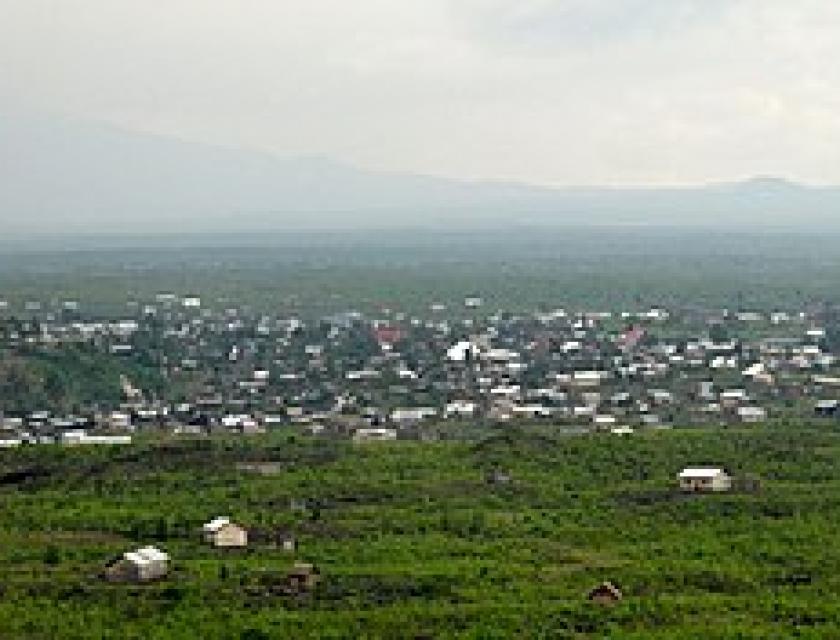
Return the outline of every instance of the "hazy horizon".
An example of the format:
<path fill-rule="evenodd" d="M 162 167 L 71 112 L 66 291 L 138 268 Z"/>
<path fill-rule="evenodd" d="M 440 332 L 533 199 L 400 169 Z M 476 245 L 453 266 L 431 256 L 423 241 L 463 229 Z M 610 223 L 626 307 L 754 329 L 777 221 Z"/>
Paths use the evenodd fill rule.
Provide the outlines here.
<path fill-rule="evenodd" d="M 460 177 L 439 173 L 368 167 L 325 154 L 313 153 L 284 154 L 278 151 L 240 144 L 193 139 L 175 134 L 132 128 L 126 125 L 106 120 L 91 119 L 58 111 L 50 111 L 42 109 L 24 109 L 12 102 L 0 104 L 0 118 L 13 126 L 27 125 L 43 126 L 47 128 L 62 127 L 77 127 L 82 130 L 106 132 L 121 136 L 142 137 L 152 141 L 192 146 L 214 152 L 244 153 L 275 160 L 332 164 L 354 170 L 386 176 L 407 176 L 419 178 L 443 179 L 464 184 L 483 184 L 514 185 L 555 191 L 596 189 L 613 190 L 684 189 L 766 182 L 818 188 L 829 188 L 840 187 L 840 175 L 836 180 L 828 181 L 801 179 L 789 174 L 779 173 L 747 172 L 693 181 L 660 182 L 655 180 L 639 182 L 596 182 L 552 183 L 505 177 Z"/>
<path fill-rule="evenodd" d="M 808 0 L 793 5 L 782 0 L 530 0 L 512 5 L 495 0 L 431 0 L 421 3 L 256 0 L 248 5 L 226 1 L 175 0 L 162 6 L 130 0 L 65 3 L 8 0 L 0 3 L 0 221 L 6 234 L 269 232 L 288 230 L 505 228 L 580 225 L 631 225 L 747 228 L 759 226 L 832 228 L 840 223 L 840 68 L 827 62 L 840 57 L 840 7 L 826 0 Z"/>
<path fill-rule="evenodd" d="M 512 5 L 494 0 L 432 0 L 422 3 L 259 0 L 245 5 L 227 1 L 174 0 L 164 7 L 129 0 L 58 4 L 44 0 L 0 2 L 0 107 L 113 124 L 126 130 L 289 157 L 321 156 L 365 170 L 542 185 L 697 185 L 770 175 L 813 184 L 840 184 L 840 71 L 828 62 L 840 56 L 840 7 L 829 1 L 723 0 L 531 0 Z"/>

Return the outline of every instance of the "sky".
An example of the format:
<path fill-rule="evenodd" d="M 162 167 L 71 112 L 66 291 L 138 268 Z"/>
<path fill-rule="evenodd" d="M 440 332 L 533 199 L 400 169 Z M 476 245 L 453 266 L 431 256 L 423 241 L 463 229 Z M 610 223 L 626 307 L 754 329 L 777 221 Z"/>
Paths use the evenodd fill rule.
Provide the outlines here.
<path fill-rule="evenodd" d="M 840 3 L 832 0 L 203 0 L 0 0 L 0 106 L 59 114 L 195 141 L 269 151 L 281 155 L 323 155 L 364 168 L 472 179 L 512 180 L 545 185 L 694 184 L 768 174 L 811 183 L 840 183 Z"/>

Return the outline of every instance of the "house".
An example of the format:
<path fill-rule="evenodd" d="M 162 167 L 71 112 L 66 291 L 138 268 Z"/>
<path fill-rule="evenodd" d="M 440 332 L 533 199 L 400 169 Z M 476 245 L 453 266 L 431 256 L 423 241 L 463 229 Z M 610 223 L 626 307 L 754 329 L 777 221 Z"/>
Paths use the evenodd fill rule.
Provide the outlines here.
<path fill-rule="evenodd" d="M 812 381 L 817 385 L 831 387 L 836 387 L 840 386 L 840 377 L 819 375 L 812 376 Z"/>
<path fill-rule="evenodd" d="M 617 392 L 610 397 L 610 402 L 613 406 L 626 408 L 632 405 L 633 398 L 631 394 L 627 392 Z"/>
<path fill-rule="evenodd" d="M 610 428 L 610 433 L 614 435 L 631 435 L 635 432 L 633 428 L 629 426 L 624 425 L 622 426 L 618 426 Z"/>
<path fill-rule="evenodd" d="M 835 417 L 840 409 L 840 401 L 836 400 L 819 400 L 815 407 L 815 412 L 818 417 Z"/>
<path fill-rule="evenodd" d="M 469 341 L 460 341 L 448 349 L 446 355 L 447 359 L 451 362 L 465 362 L 478 356 L 479 352 L 478 348 Z"/>
<path fill-rule="evenodd" d="M 512 414 L 521 418 L 529 418 L 534 419 L 551 417 L 553 412 L 551 408 L 540 405 L 519 405 L 511 407 Z"/>
<path fill-rule="evenodd" d="M 133 438 L 129 435 L 87 435 L 81 439 L 80 444 L 118 445 L 126 445 L 131 444 Z"/>
<path fill-rule="evenodd" d="M 646 426 L 656 426 L 661 424 L 661 419 L 659 415 L 650 413 L 646 413 L 639 416 L 641 423 Z"/>
<path fill-rule="evenodd" d="M 612 582 L 606 581 L 590 590 L 587 597 L 590 601 L 598 604 L 607 605 L 615 604 L 623 599 L 623 595 L 620 589 Z"/>
<path fill-rule="evenodd" d="M 286 587 L 287 591 L 294 594 L 311 591 L 316 587 L 321 578 L 320 571 L 314 565 L 306 563 L 296 563 L 292 569 L 286 574 Z"/>
<path fill-rule="evenodd" d="M 246 529 L 230 521 L 229 517 L 217 517 L 203 525 L 203 529 L 204 540 L 215 547 L 220 548 L 239 548 L 247 546 L 248 536 Z"/>
<path fill-rule="evenodd" d="M 455 400 L 447 404 L 444 411 L 444 416 L 448 418 L 451 417 L 471 417 L 476 413 L 477 405 L 475 402 L 459 400 Z"/>
<path fill-rule="evenodd" d="M 609 429 L 616 425 L 617 420 L 614 415 L 606 414 L 598 414 L 593 416 L 593 423 L 596 429 Z"/>
<path fill-rule="evenodd" d="M 745 423 L 756 423 L 764 421 L 767 419 L 767 411 L 762 407 L 745 406 L 737 408 L 737 414 L 740 420 Z"/>
<path fill-rule="evenodd" d="M 487 474 L 485 477 L 487 484 L 494 485 L 508 485 L 512 480 L 511 475 L 507 472 L 497 469 L 495 469 Z"/>
<path fill-rule="evenodd" d="M 114 582 L 148 582 L 162 578 L 168 573 L 169 555 L 153 546 L 147 546 L 134 551 L 127 552 L 107 566 L 103 576 L 106 580 Z"/>
<path fill-rule="evenodd" d="M 724 492 L 731 490 L 732 479 L 723 469 L 719 468 L 696 467 L 684 469 L 678 476 L 680 487 L 684 492 Z"/>
<path fill-rule="evenodd" d="M 582 388 L 599 386 L 603 379 L 607 377 L 606 372 L 595 370 L 593 371 L 575 371 L 573 378 L 573 385 Z"/>
<path fill-rule="evenodd" d="M 388 441 L 397 440 L 397 432 L 395 429 L 381 428 L 361 428 L 356 430 L 353 436 L 353 441 L 358 443 L 363 442 Z"/>
<path fill-rule="evenodd" d="M 699 389 L 696 396 L 702 400 L 713 400 L 715 397 L 715 387 L 714 383 L 710 380 L 702 380 L 699 385 Z"/>
<path fill-rule="evenodd" d="M 421 407 L 417 408 L 402 408 L 394 409 L 389 417 L 391 421 L 401 427 L 406 427 L 415 425 L 423 420 L 436 415 L 437 411 L 434 407 Z"/>
<path fill-rule="evenodd" d="M 737 406 L 741 403 L 749 401 L 749 397 L 745 389 L 728 389 L 723 391 L 719 394 L 720 404 L 726 408 L 733 408 Z"/>
<path fill-rule="evenodd" d="M 281 531 L 276 534 L 275 539 L 275 544 L 281 549 L 286 552 L 293 552 L 297 550 L 297 541 L 293 534 Z"/>
<path fill-rule="evenodd" d="M 654 404 L 661 405 L 666 405 L 674 402 L 674 396 L 670 391 L 661 389 L 653 389 L 648 391 L 648 394 Z"/>
<path fill-rule="evenodd" d="M 97 444 L 106 445 L 123 445 L 130 444 L 132 440 L 131 435 L 90 435 L 84 430 L 79 429 L 77 430 L 69 430 L 62 433 L 60 437 L 61 443 L 67 445 Z"/>

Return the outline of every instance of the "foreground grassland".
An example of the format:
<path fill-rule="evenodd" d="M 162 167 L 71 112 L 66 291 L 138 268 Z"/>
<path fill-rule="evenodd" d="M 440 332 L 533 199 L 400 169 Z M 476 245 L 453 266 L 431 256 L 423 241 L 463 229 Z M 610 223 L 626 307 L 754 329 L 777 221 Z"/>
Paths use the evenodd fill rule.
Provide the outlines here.
<path fill-rule="evenodd" d="M 750 431 L 675 431 L 629 437 L 603 436 L 563 437 L 519 431 L 490 433 L 481 442 L 393 443 L 361 446 L 282 433 L 253 439 L 152 442 L 116 449 L 69 449 L 43 447 L 0 452 L 0 638 L 125 638 L 454 637 L 477 638 L 539 637 L 702 638 L 840 638 L 840 430 L 767 428 Z M 110 558 L 140 544 L 156 544 L 173 556 L 168 579 L 151 585 L 107 585 L 96 576 Z M 686 497 L 674 490 L 674 476 L 684 465 L 723 464 L 737 477 L 739 489 L 728 495 Z M 223 513 L 248 526 L 256 542 L 246 551 L 220 551 L 201 543 L 200 524 Z M 264 586 L 298 560 L 316 563 L 324 577 L 314 594 L 280 596 Z M 626 597 L 619 605 L 605 608 L 586 601 L 587 590 L 604 579 L 619 583 Z M 275 530 L 292 531 L 300 543 L 296 553 L 280 551 L 263 538 Z M 511 475 L 510 484 L 490 485 L 485 478 L 490 469 L 503 469 Z"/>

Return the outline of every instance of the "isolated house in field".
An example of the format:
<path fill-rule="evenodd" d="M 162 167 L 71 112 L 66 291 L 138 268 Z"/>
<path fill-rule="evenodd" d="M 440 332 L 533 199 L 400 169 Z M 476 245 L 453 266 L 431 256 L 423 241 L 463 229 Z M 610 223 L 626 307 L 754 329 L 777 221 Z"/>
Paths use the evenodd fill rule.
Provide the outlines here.
<path fill-rule="evenodd" d="M 593 602 L 598 604 L 609 605 L 622 601 L 623 595 L 621 591 L 614 583 L 607 581 L 593 588 L 588 594 L 588 599 Z"/>
<path fill-rule="evenodd" d="M 722 468 L 707 468 L 685 468 L 678 476 L 680 487 L 684 492 L 723 492 L 731 490 L 732 478 Z"/>
<path fill-rule="evenodd" d="M 314 565 L 306 563 L 296 563 L 292 569 L 286 574 L 286 587 L 288 592 L 293 593 L 303 593 L 313 590 L 317 585 L 321 578 L 320 571 Z"/>
<path fill-rule="evenodd" d="M 293 552 L 297 550 L 297 541 L 294 535 L 288 532 L 280 531 L 275 536 L 275 544 L 281 549 L 286 552 Z"/>
<path fill-rule="evenodd" d="M 217 517 L 203 526 L 203 533 L 205 541 L 215 547 L 220 548 L 239 548 L 247 546 L 248 538 L 246 529 L 230 521 L 229 517 Z"/>
<path fill-rule="evenodd" d="M 510 484 L 512 480 L 510 473 L 498 469 L 496 469 L 486 474 L 485 479 L 487 484 L 499 486 Z"/>
<path fill-rule="evenodd" d="M 169 555 L 153 546 L 147 546 L 134 551 L 127 552 L 106 567 L 104 574 L 105 579 L 114 582 L 147 582 L 159 579 L 165 576 L 168 571 Z"/>

